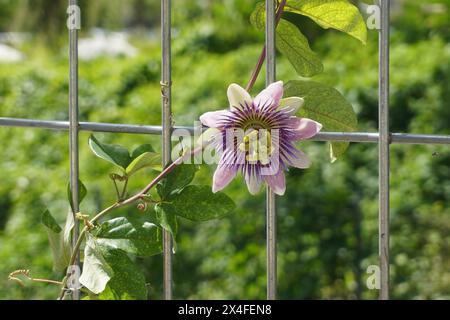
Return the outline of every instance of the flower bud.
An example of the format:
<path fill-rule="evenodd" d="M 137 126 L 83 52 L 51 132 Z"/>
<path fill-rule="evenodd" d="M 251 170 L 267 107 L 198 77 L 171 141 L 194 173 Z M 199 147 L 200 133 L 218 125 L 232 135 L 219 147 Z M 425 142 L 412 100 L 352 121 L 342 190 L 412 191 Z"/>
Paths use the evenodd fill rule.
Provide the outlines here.
<path fill-rule="evenodd" d="M 142 212 L 143 212 L 147 211 L 148 205 L 147 207 L 147 203 L 143 202 L 142 202 L 137 205 L 137 209 Z"/>

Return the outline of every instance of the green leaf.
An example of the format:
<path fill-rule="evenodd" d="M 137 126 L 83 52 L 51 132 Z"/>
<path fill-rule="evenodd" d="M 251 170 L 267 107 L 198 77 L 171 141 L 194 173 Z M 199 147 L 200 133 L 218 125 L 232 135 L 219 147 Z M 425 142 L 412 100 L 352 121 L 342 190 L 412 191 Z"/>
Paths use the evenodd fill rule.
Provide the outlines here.
<path fill-rule="evenodd" d="M 179 194 L 173 195 L 171 202 L 172 209 L 177 215 L 193 221 L 204 221 L 221 218 L 229 214 L 234 210 L 235 206 L 234 202 L 225 194 L 220 192 L 216 193 L 213 193 L 210 186 L 201 186 L 191 185 L 183 189 Z"/>
<path fill-rule="evenodd" d="M 138 147 L 132 152 L 131 157 L 133 159 L 135 159 L 144 153 L 149 152 L 155 153 L 155 151 L 153 147 L 149 144 L 143 144 Z"/>
<path fill-rule="evenodd" d="M 120 296 L 116 295 L 114 291 L 107 285 L 105 289 L 101 294 L 94 297 L 89 300 L 131 300 L 124 296 Z"/>
<path fill-rule="evenodd" d="M 106 288 L 105 296 L 111 295 L 116 299 L 147 299 L 147 291 L 145 283 L 145 278 L 141 271 L 130 259 L 126 253 L 122 250 L 103 245 L 96 240 L 92 235 L 88 234 L 85 252 L 85 257 L 83 265 L 83 271 L 80 277 L 80 283 L 96 295 L 104 292 Z"/>
<path fill-rule="evenodd" d="M 68 266 L 70 259 L 71 250 L 64 245 L 63 234 L 61 228 L 53 217 L 47 209 L 41 216 L 41 223 L 45 226 L 47 233 L 52 253 L 53 259 L 53 269 L 58 272 L 62 271 Z"/>
<path fill-rule="evenodd" d="M 322 72 L 324 67 L 320 59 L 316 53 L 312 51 L 306 38 L 295 25 L 285 20 L 280 20 L 276 30 L 276 45 L 279 51 L 284 55 L 285 55 L 300 76 L 307 77 L 311 77 Z M 258 29 L 263 30 L 265 26 L 265 7 L 264 3 L 259 3 L 251 16 L 251 23 Z"/>
<path fill-rule="evenodd" d="M 174 247 L 176 242 L 176 237 L 178 230 L 178 224 L 175 209 L 171 204 L 167 203 L 160 203 L 155 206 L 156 221 L 161 227 L 170 232 L 173 238 Z"/>
<path fill-rule="evenodd" d="M 104 291 L 100 294 L 99 299 L 104 299 L 109 295 L 109 299 L 120 300 L 146 300 L 148 293 L 146 285 L 145 277 L 141 270 L 128 256 L 125 252 L 121 250 L 114 249 L 104 251 L 104 255 L 105 259 L 110 265 L 114 271 L 114 275 L 108 283 Z"/>
<path fill-rule="evenodd" d="M 87 189 L 86 187 L 81 180 L 78 180 L 78 187 L 79 193 L 78 195 L 79 199 L 79 203 L 81 203 L 87 194 Z M 73 208 L 72 193 L 71 192 L 70 181 L 67 186 L 67 194 L 68 200 L 72 209 L 72 211 L 74 211 Z"/>
<path fill-rule="evenodd" d="M 277 28 L 276 44 L 279 51 L 284 55 L 285 55 L 300 76 L 306 77 L 310 77 L 323 72 L 324 67 L 320 59 L 316 53 L 311 50 L 307 39 L 299 30 L 295 25 L 285 20 L 281 20 Z"/>
<path fill-rule="evenodd" d="M 75 223 L 74 222 L 74 217 L 72 211 L 69 210 L 67 215 L 62 237 L 63 237 L 63 248 L 67 255 L 70 257 L 72 253 L 72 231 L 74 227 Z"/>
<path fill-rule="evenodd" d="M 152 223 L 146 222 L 141 222 L 125 217 L 118 217 L 102 223 L 98 231 L 96 232 L 97 242 L 104 246 L 108 246 L 122 250 L 142 257 L 155 255 L 162 252 L 162 244 L 161 239 L 158 238 L 158 227 Z"/>
<path fill-rule="evenodd" d="M 351 104 L 335 89 L 326 85 L 311 81 L 294 80 L 287 83 L 284 88 L 284 96 L 296 96 L 304 98 L 305 102 L 299 112 L 300 116 L 312 119 L 321 123 L 323 126 L 324 131 L 336 131 L 351 132 L 357 130 L 357 118 Z M 334 161 L 345 152 L 349 144 L 348 142 L 332 142 L 330 145 L 330 155 L 332 162 Z"/>
<path fill-rule="evenodd" d="M 367 40 L 367 28 L 363 18 L 357 7 L 346 0 L 287 0 L 285 11 L 288 11 L 309 17 L 323 28 L 327 29 L 332 28 L 348 34 L 359 40 L 365 44 Z"/>
<path fill-rule="evenodd" d="M 158 193 L 162 199 L 169 199 L 170 195 L 177 192 L 182 189 L 190 183 L 191 183 L 195 176 L 197 169 L 196 165 L 190 164 L 182 164 L 175 167 L 173 171 L 157 185 L 157 189 Z"/>
<path fill-rule="evenodd" d="M 158 153 L 152 152 L 144 152 L 135 158 L 128 166 L 125 171 L 128 176 L 132 175 L 143 168 L 150 167 L 154 169 L 160 169 L 161 167 L 161 157 Z"/>
<path fill-rule="evenodd" d="M 132 160 L 128 150 L 124 147 L 119 145 L 107 144 L 102 143 L 95 138 L 92 134 L 89 139 L 89 145 L 94 154 L 99 157 L 107 161 L 112 163 L 121 169 L 125 170 L 131 162 Z"/>
<path fill-rule="evenodd" d="M 83 270 L 79 279 L 80 283 L 92 292 L 96 294 L 100 293 L 105 289 L 106 285 L 114 275 L 114 272 L 112 268 L 107 262 L 104 256 L 105 249 L 100 247 L 94 237 L 88 233 L 86 234 L 87 239 L 84 254 Z"/>
<path fill-rule="evenodd" d="M 41 223 L 49 230 L 56 234 L 59 234 L 62 230 L 61 228 L 54 218 L 50 213 L 49 210 L 46 210 L 42 213 L 41 218 Z"/>
<path fill-rule="evenodd" d="M 131 155 L 130 155 L 128 150 L 124 147 L 119 145 L 106 144 L 99 142 L 92 134 L 89 140 L 89 144 L 93 152 L 99 157 L 112 163 L 118 167 L 129 176 L 144 168 L 149 167 L 156 169 L 160 169 L 161 159 L 150 144 L 145 144 L 140 146 L 133 151 Z"/>

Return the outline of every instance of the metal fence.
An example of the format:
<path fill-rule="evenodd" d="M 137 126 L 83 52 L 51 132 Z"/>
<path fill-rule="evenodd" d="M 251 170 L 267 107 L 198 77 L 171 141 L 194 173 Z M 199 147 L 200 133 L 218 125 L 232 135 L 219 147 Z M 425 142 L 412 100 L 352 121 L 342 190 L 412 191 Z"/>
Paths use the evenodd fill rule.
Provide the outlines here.
<path fill-rule="evenodd" d="M 166 166 L 170 162 L 171 144 L 172 124 L 171 101 L 171 0 L 161 0 L 161 37 L 162 59 L 161 85 L 162 125 L 144 125 L 80 122 L 78 118 L 78 32 L 76 28 L 69 29 L 69 121 L 50 121 L 0 117 L 0 127 L 40 128 L 69 131 L 70 173 L 70 183 L 75 214 L 79 208 L 78 182 L 79 178 L 79 158 L 78 135 L 80 130 L 86 131 L 162 135 L 162 165 Z M 379 256 L 380 278 L 380 299 L 389 299 L 389 177 L 390 173 L 389 154 L 389 147 L 391 143 L 406 144 L 450 144 L 450 135 L 438 135 L 395 133 L 389 132 L 389 38 L 390 16 L 389 12 L 390 0 L 378 0 L 381 11 L 381 28 L 379 34 L 379 133 L 357 132 L 322 132 L 310 140 L 317 141 L 341 141 L 365 143 L 378 143 L 379 149 Z M 276 200 L 273 192 L 267 187 L 266 199 L 267 285 L 267 299 L 276 299 L 277 286 L 276 219 Z M 275 5 L 273 0 L 266 0 L 266 86 L 276 80 L 275 21 Z M 163 242 L 163 277 L 164 299 L 172 299 L 172 246 L 170 234 L 164 231 Z M 77 242 L 78 234 L 78 222 L 76 218 L 73 241 Z M 77 0 L 69 0 L 69 6 L 77 5 Z M 79 292 L 74 292 L 74 298 L 79 300 Z M 193 128 L 182 127 L 193 132 Z M 77 258 L 77 264 L 81 263 Z"/>

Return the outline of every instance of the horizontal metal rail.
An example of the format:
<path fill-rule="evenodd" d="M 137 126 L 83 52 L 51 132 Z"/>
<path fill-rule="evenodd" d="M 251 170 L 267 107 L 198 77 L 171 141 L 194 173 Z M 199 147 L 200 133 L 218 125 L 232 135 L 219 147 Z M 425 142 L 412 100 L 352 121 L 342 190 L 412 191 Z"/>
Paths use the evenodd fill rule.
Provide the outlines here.
<path fill-rule="evenodd" d="M 137 134 L 147 134 L 158 135 L 162 134 L 162 127 L 153 125 L 142 125 L 120 124 L 109 123 L 87 122 L 80 122 L 79 129 L 83 131 L 120 133 Z M 69 121 L 38 120 L 15 118 L 0 117 L 0 127 L 16 127 L 39 128 L 65 131 L 69 130 Z M 335 141 L 350 142 L 377 143 L 379 138 L 379 133 L 353 132 L 321 132 L 309 140 L 314 141 Z M 441 144 L 445 145 L 450 144 L 450 135 L 413 134 L 405 133 L 391 133 L 391 143 L 400 144 Z M 175 131 L 173 135 L 177 136 L 176 129 L 183 129 L 193 133 L 195 127 L 174 126 Z"/>

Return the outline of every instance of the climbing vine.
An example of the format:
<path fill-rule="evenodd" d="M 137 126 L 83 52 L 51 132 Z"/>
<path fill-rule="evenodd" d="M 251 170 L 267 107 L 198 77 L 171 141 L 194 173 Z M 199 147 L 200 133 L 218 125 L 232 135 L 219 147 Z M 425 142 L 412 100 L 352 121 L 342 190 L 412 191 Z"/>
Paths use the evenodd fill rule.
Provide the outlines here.
<path fill-rule="evenodd" d="M 228 93 L 230 109 L 223 111 L 205 113 L 200 119 L 205 127 L 210 127 L 194 145 L 183 147 L 180 152 L 167 167 L 161 169 L 161 157 L 150 144 L 142 145 L 131 151 L 123 146 L 106 144 L 91 135 L 88 142 L 94 155 L 111 164 L 114 172 L 109 175 L 112 191 L 116 196 L 117 201 L 94 215 L 83 211 L 73 213 L 72 197 L 68 186 L 68 200 L 71 208 L 64 226 L 60 226 L 48 210 L 43 213 L 41 220 L 46 229 L 54 260 L 54 269 L 66 275 L 61 279 L 56 280 L 33 278 L 31 270 L 16 270 L 9 275 L 10 279 L 24 285 L 25 281 L 55 285 L 61 287 L 59 299 L 69 299 L 73 290 L 81 290 L 85 299 L 147 299 L 147 287 L 143 273 L 130 256 L 147 257 L 162 254 L 162 230 L 171 233 L 175 252 L 179 218 L 199 222 L 222 218 L 232 213 L 235 205 L 232 199 L 220 191 L 241 171 L 252 194 L 258 192 L 260 183 L 265 182 L 278 194 L 283 195 L 285 187 L 283 170 L 290 166 L 305 168 L 309 166 L 309 159 L 294 146 L 293 142 L 310 138 L 322 129 L 328 131 L 356 131 L 358 121 L 351 105 L 336 89 L 309 79 L 325 70 L 319 56 L 311 48 L 300 27 L 283 17 L 283 12 L 308 17 L 324 29 L 332 28 L 350 35 L 364 44 L 367 36 L 366 25 L 357 7 L 346 0 L 282 0 L 276 2 L 276 46 L 280 53 L 285 56 L 302 80 L 297 79 L 274 83 L 254 98 L 250 94 L 265 59 L 265 48 L 261 53 L 245 89 L 235 84 L 229 86 Z M 222 157 L 211 186 L 191 184 L 199 167 L 189 161 L 206 147 L 211 145 Z M 279 129 L 279 167 L 273 174 L 261 175 L 276 147 L 272 138 Z M 259 30 L 265 30 L 265 3 L 258 3 L 250 18 L 250 23 Z M 129 182 L 136 173 L 144 170 L 152 177 L 149 183 L 140 190 L 131 192 Z M 233 141 L 231 149 L 222 143 L 228 129 L 236 130 L 241 127 L 245 130 L 241 141 Z M 344 153 L 348 146 L 348 142 L 331 142 L 329 148 L 332 162 Z M 136 217 L 120 216 L 108 220 L 108 214 L 126 206 L 136 206 Z M 75 223 L 74 219 L 81 221 L 82 228 L 75 246 L 71 246 Z M 79 201 L 82 202 L 87 193 L 87 187 L 79 181 Z M 76 262 L 81 254 L 82 270 L 78 269 Z M 263 130 L 269 130 L 263 136 Z"/>

